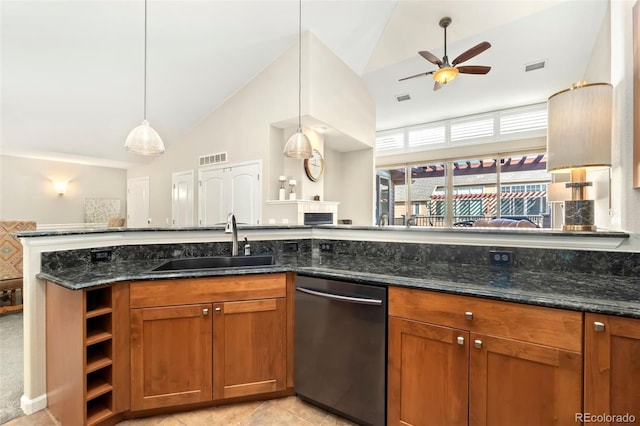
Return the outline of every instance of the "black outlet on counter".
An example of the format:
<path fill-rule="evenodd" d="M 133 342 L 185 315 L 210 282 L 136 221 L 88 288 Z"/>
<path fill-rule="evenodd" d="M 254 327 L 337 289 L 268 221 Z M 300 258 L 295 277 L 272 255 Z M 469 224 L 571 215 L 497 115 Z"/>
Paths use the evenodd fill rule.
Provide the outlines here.
<path fill-rule="evenodd" d="M 284 242 L 283 247 L 283 252 L 286 253 L 294 253 L 298 252 L 299 249 L 298 244 L 297 242 Z"/>
<path fill-rule="evenodd" d="M 495 266 L 509 266 L 513 264 L 513 252 L 504 250 L 490 250 L 490 265 Z"/>
<path fill-rule="evenodd" d="M 93 262 L 97 262 L 110 261 L 112 258 L 112 250 L 110 249 L 105 249 L 101 250 L 92 250 L 91 253 L 91 261 Z"/>
<path fill-rule="evenodd" d="M 319 244 L 320 250 L 320 252 L 333 252 L 333 244 L 328 242 L 322 242 Z"/>

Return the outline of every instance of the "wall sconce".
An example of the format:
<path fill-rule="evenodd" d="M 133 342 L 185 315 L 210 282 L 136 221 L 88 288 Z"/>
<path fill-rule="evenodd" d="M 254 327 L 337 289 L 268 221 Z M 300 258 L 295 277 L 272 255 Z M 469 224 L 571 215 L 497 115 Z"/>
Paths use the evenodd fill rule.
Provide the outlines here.
<path fill-rule="evenodd" d="M 607 83 L 587 84 L 583 82 L 571 86 L 573 87 L 555 94 L 548 98 L 547 153 L 548 157 L 547 170 L 553 173 L 571 173 L 571 181 L 564 185 L 571 190 L 571 200 L 564 200 L 564 221 L 563 230 L 576 231 L 595 231 L 594 218 L 595 214 L 594 201 L 586 199 L 586 189 L 593 184 L 586 181 L 586 170 L 611 166 L 612 90 L 612 85 Z"/>
<path fill-rule="evenodd" d="M 56 192 L 59 196 L 63 196 L 66 192 L 67 190 L 67 186 L 68 182 L 62 181 L 54 181 L 53 184 Z"/>

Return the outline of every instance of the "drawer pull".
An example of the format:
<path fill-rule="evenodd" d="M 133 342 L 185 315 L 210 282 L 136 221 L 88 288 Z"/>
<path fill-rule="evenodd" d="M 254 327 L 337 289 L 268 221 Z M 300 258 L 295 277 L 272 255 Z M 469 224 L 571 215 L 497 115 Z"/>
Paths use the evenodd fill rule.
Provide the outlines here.
<path fill-rule="evenodd" d="M 597 332 L 601 332 L 605 330 L 605 324 L 601 322 L 596 321 L 593 325 L 594 325 L 594 330 Z"/>
<path fill-rule="evenodd" d="M 208 308 L 204 308 L 202 312 L 204 316 L 207 316 L 209 314 L 209 310 Z"/>
<path fill-rule="evenodd" d="M 220 313 L 221 312 L 221 308 L 220 307 L 216 307 L 215 310 L 216 313 Z"/>
<path fill-rule="evenodd" d="M 464 339 L 465 341 L 464 337 L 460 336 L 458 337 L 457 338 L 457 343 L 460 345 L 464 345 Z"/>
<path fill-rule="evenodd" d="M 478 339 L 477 338 L 474 342 L 474 346 L 477 348 L 482 348 L 482 341 Z"/>
<path fill-rule="evenodd" d="M 468 311 L 463 315 L 465 315 L 465 319 L 468 320 L 473 320 L 473 313 L 469 311 Z"/>

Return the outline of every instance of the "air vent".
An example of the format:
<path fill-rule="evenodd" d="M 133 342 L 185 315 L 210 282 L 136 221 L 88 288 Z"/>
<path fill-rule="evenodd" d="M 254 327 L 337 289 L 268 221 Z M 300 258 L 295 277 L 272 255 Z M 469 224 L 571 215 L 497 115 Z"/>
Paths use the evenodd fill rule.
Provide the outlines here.
<path fill-rule="evenodd" d="M 223 153 L 209 154 L 211 155 L 201 156 L 199 158 L 199 165 L 202 166 L 223 163 L 227 162 L 227 152 L 221 152 Z"/>
<path fill-rule="evenodd" d="M 534 70 L 541 69 L 545 67 L 545 61 L 540 61 L 538 62 L 537 62 L 525 65 L 525 72 L 529 72 Z"/>
<path fill-rule="evenodd" d="M 411 99 L 410 95 L 408 94 L 404 94 L 402 95 L 397 95 L 396 98 L 398 102 L 401 102 L 406 101 Z"/>

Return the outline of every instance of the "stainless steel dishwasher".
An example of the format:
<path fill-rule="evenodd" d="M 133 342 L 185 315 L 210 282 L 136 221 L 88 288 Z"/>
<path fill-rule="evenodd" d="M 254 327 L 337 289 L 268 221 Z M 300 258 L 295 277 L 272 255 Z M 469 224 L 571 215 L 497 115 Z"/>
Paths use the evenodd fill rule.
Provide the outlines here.
<path fill-rule="evenodd" d="M 295 333 L 295 390 L 299 397 L 362 424 L 373 425 L 384 425 L 386 414 L 386 351 L 387 289 L 383 287 L 307 277 L 296 276 Z"/>

